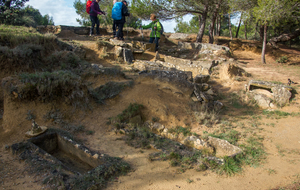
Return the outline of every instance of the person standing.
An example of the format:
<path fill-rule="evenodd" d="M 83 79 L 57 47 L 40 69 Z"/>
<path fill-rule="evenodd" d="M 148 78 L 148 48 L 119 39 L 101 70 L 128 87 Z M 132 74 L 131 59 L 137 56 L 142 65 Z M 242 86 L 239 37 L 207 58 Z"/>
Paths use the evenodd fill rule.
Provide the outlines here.
<path fill-rule="evenodd" d="M 126 16 L 130 16 L 130 14 L 127 7 L 128 5 L 127 1 L 123 0 L 122 2 L 118 2 L 114 1 L 114 4 L 113 11 L 118 7 L 117 3 L 122 3 L 121 9 L 117 11 L 121 11 L 121 19 L 119 20 L 114 19 L 113 26 L 113 32 L 115 39 L 122 40 L 124 40 L 123 36 L 123 28 L 126 21 Z M 116 28 L 118 28 L 118 30 L 116 33 Z"/>
<path fill-rule="evenodd" d="M 155 42 L 156 46 L 155 51 L 159 50 L 158 49 L 159 44 L 158 44 L 161 34 L 162 27 L 158 19 L 157 19 L 155 14 L 151 14 L 150 17 L 150 18 L 152 22 L 150 24 L 143 26 L 141 24 L 141 28 L 146 29 L 151 28 L 150 38 L 149 43 L 151 43 Z"/>
<path fill-rule="evenodd" d="M 117 37 L 116 36 L 116 27 L 117 29 L 116 21 L 117 20 L 113 19 L 113 38 Z M 113 0 L 113 6 L 117 1 L 118 0 Z"/>
<path fill-rule="evenodd" d="M 100 25 L 99 20 L 97 16 L 98 15 L 105 15 L 105 12 L 101 11 L 101 10 L 98 3 L 102 0 L 93 0 L 91 5 L 90 14 L 89 12 L 90 16 L 90 17 L 92 24 L 90 31 L 90 36 L 92 36 L 94 32 L 94 28 L 96 24 L 96 34 L 99 35 L 100 35 L 99 26 Z"/>

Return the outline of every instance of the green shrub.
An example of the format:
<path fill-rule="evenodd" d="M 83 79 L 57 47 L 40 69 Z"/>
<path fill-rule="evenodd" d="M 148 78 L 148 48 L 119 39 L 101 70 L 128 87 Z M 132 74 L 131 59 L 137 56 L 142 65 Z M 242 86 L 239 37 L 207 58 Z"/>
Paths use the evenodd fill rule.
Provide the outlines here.
<path fill-rule="evenodd" d="M 242 170 L 241 166 L 241 162 L 235 158 L 227 157 L 225 157 L 224 160 L 224 164 L 219 166 L 218 171 L 219 174 L 225 174 L 229 176 L 231 176 L 237 173 Z"/>
<path fill-rule="evenodd" d="M 31 27 L 16 26 L 4 25 L 0 25 L 0 45 L 5 46 L 7 46 L 11 48 L 15 47 L 21 44 L 33 44 L 42 45 L 46 47 L 48 48 L 46 49 L 54 49 L 53 43 L 56 43 L 57 37 L 53 34 L 44 34 L 46 35 L 41 34 L 35 29 Z"/>
<path fill-rule="evenodd" d="M 288 57 L 287 56 L 283 56 L 276 60 L 277 63 L 286 63 L 288 61 Z"/>
<path fill-rule="evenodd" d="M 116 117 L 112 118 L 110 118 L 110 123 L 121 123 L 128 122 L 130 118 L 131 118 L 140 114 L 141 114 L 141 110 L 145 107 L 143 105 L 135 103 L 130 103 L 130 104 L 127 109 L 123 110 L 123 112 L 122 113 L 117 115 Z"/>
<path fill-rule="evenodd" d="M 49 72 L 27 73 L 23 73 L 19 74 L 17 82 L 6 81 L 6 90 L 10 93 L 17 94 L 19 99 L 29 100 L 33 100 L 37 99 L 43 102 L 48 102 L 59 99 L 64 101 L 68 104 L 75 106 L 82 106 L 87 107 L 89 101 L 86 96 L 87 92 L 87 88 L 85 84 L 82 84 L 81 78 L 73 73 L 68 71 L 58 71 L 56 72 Z"/>

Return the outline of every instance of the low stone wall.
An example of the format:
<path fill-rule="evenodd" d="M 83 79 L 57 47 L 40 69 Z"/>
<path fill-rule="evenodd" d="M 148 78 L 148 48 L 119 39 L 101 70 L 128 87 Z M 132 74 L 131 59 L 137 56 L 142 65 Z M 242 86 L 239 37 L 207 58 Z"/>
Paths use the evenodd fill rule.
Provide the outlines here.
<path fill-rule="evenodd" d="M 67 30 L 71 31 L 76 34 L 79 35 L 89 35 L 90 29 L 90 27 L 72 26 L 59 25 L 57 26 L 49 25 L 45 26 L 41 25 L 42 26 L 37 26 L 37 30 L 42 33 L 49 33 L 58 34 L 63 31 Z M 103 34 L 108 34 L 108 33 L 106 28 L 100 28 L 100 33 Z"/>
<path fill-rule="evenodd" d="M 229 51 L 231 50 L 227 47 L 225 46 L 215 45 L 217 44 L 203 43 L 194 43 L 182 42 L 178 42 L 178 48 L 183 49 L 198 49 L 202 51 L 207 50 L 216 51 L 220 50 Z"/>
<path fill-rule="evenodd" d="M 202 139 L 198 137 L 193 135 L 191 136 L 185 136 L 182 134 L 176 134 L 168 132 L 171 131 L 163 125 L 157 122 L 154 123 L 150 121 L 146 121 L 144 125 L 150 128 L 152 132 L 161 136 L 181 143 L 187 146 L 192 147 L 199 150 L 205 150 L 211 153 L 216 152 L 216 156 L 218 157 L 222 157 L 227 156 L 232 157 L 238 154 L 242 153 L 242 149 L 229 143 L 228 141 L 221 139 L 212 137 L 208 137 L 208 141 L 207 142 Z"/>
<path fill-rule="evenodd" d="M 179 70 L 185 71 L 189 71 L 193 73 L 193 76 L 200 75 L 198 74 L 206 75 L 210 74 L 210 70 L 213 66 L 219 64 L 214 61 L 192 61 L 188 59 L 174 58 L 176 57 L 169 56 L 165 56 L 165 62 L 162 62 L 163 65 L 168 67 L 175 68 Z"/>

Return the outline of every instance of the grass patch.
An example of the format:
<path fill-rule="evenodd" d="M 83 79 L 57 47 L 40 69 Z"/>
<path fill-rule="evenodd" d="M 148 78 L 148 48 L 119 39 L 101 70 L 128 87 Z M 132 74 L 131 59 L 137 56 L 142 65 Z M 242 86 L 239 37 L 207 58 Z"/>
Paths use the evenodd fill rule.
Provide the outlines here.
<path fill-rule="evenodd" d="M 254 167 L 259 166 L 262 160 L 263 161 L 266 157 L 266 153 L 263 147 L 263 144 L 259 141 L 261 141 L 261 139 L 253 137 L 249 137 L 246 142 L 247 142 L 247 144 L 243 144 L 239 146 L 243 149 L 243 153 L 239 155 L 237 155 L 237 159 L 246 164 L 246 165 L 250 165 Z"/>
<path fill-rule="evenodd" d="M 197 167 L 198 159 L 199 159 L 209 154 L 204 151 L 194 150 L 175 141 L 165 138 L 160 137 L 151 132 L 149 128 L 140 126 L 136 127 L 132 130 L 126 135 L 125 140 L 127 144 L 136 148 L 141 148 L 146 149 L 154 147 L 162 152 L 156 152 L 149 155 L 149 160 L 151 161 L 158 160 L 169 161 L 170 166 L 175 167 L 180 167 L 177 169 L 181 172 Z"/>
<path fill-rule="evenodd" d="M 181 126 L 177 126 L 174 128 L 169 129 L 169 131 L 167 132 L 174 134 L 176 134 L 178 136 L 179 134 L 183 134 L 185 136 L 190 136 L 194 133 L 191 132 L 191 128 L 185 128 Z"/>
<path fill-rule="evenodd" d="M 225 133 L 215 134 L 216 133 L 210 134 L 207 135 L 210 136 L 217 138 L 226 140 L 230 143 L 232 144 L 236 144 L 238 140 L 239 140 L 241 135 L 240 132 L 239 132 L 235 130 L 231 130 Z"/>
<path fill-rule="evenodd" d="M 229 176 L 232 176 L 237 173 L 241 171 L 243 169 L 241 168 L 242 164 L 240 160 L 235 158 L 236 157 L 231 158 L 233 157 L 225 157 L 224 160 L 224 164 L 219 166 L 218 169 L 218 173 L 222 175 L 223 174 L 225 174 Z"/>
<path fill-rule="evenodd" d="M 263 148 L 263 146 L 259 139 L 251 137 L 247 140 L 246 144 L 239 145 L 241 146 L 239 147 L 243 149 L 243 153 L 239 154 L 234 157 L 224 157 L 224 163 L 225 164 L 216 166 L 215 169 L 219 174 L 224 174 L 230 176 L 231 176 L 241 171 L 243 165 L 251 165 L 252 167 L 256 167 L 260 165 L 260 164 L 266 157 L 266 153 Z"/>
<path fill-rule="evenodd" d="M 290 113 L 282 111 L 277 110 L 273 111 L 263 110 L 262 114 L 267 116 L 267 118 L 274 118 L 276 119 L 285 118 L 289 116 L 296 117 L 300 116 L 300 113 L 298 112 L 294 112 Z"/>
<path fill-rule="evenodd" d="M 276 147 L 280 156 L 285 156 L 285 153 L 284 155 L 285 151 L 286 150 L 282 149 L 281 145 L 277 144 L 279 145 L 276 145 Z"/>

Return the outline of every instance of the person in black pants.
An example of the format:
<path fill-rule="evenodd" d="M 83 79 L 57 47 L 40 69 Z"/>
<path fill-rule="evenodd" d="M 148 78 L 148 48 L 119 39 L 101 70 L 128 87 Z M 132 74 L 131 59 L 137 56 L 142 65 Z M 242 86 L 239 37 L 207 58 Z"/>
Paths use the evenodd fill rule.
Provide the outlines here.
<path fill-rule="evenodd" d="M 105 15 L 105 12 L 101 11 L 98 2 L 99 4 L 100 0 L 93 0 L 92 4 L 91 4 L 90 17 L 92 24 L 90 31 L 90 36 L 92 36 L 94 30 L 95 24 L 96 26 L 96 31 L 97 35 L 100 35 L 99 26 L 99 20 L 97 16 L 98 14 L 101 15 Z"/>
<path fill-rule="evenodd" d="M 116 34 L 115 39 L 122 40 L 124 40 L 123 35 L 123 28 L 126 21 L 125 17 L 128 16 L 130 16 L 130 14 L 127 7 L 128 5 L 128 3 L 124 0 L 121 2 L 123 3 L 122 8 L 122 19 L 120 20 L 114 20 L 113 28 L 114 36 L 116 32 Z M 118 29 L 117 33 L 116 31 L 116 26 Z"/>

